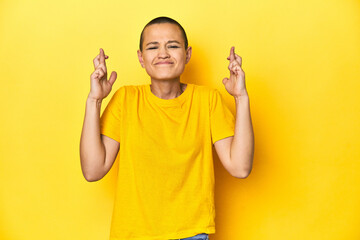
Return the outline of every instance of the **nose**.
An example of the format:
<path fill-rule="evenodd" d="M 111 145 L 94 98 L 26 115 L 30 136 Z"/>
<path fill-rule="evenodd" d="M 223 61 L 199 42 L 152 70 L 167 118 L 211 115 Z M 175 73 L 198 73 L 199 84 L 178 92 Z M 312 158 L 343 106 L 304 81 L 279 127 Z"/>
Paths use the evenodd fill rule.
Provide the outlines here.
<path fill-rule="evenodd" d="M 170 56 L 166 47 L 159 47 L 159 51 L 158 54 L 159 58 L 169 58 Z"/>

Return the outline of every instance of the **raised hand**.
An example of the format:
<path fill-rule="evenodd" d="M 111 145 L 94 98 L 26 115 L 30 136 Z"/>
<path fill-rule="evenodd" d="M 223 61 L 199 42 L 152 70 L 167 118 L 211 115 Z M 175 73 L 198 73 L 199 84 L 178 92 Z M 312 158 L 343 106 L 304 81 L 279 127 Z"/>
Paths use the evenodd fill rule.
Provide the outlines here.
<path fill-rule="evenodd" d="M 92 73 L 90 77 L 91 83 L 91 89 L 88 97 L 95 100 L 100 100 L 100 101 L 106 97 L 111 91 L 113 85 L 117 77 L 117 73 L 114 71 L 112 72 L 110 77 L 108 81 L 107 78 L 107 70 L 105 60 L 109 57 L 104 54 L 104 50 L 100 47 L 100 53 L 93 60 L 94 67 L 95 69 L 93 73 Z"/>
<path fill-rule="evenodd" d="M 241 67 L 242 63 L 242 58 L 234 52 L 234 47 L 232 47 L 230 51 L 230 56 L 226 59 L 230 61 L 229 64 L 228 68 L 230 72 L 230 78 L 224 78 L 223 81 L 222 81 L 228 93 L 235 97 L 239 97 L 242 96 L 247 95 L 247 92 L 245 84 L 245 74 Z"/>

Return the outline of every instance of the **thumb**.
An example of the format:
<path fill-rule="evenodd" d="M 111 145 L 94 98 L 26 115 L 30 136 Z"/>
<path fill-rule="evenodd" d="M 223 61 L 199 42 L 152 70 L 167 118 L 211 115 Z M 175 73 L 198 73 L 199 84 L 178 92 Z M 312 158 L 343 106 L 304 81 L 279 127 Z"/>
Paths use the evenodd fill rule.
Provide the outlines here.
<path fill-rule="evenodd" d="M 229 79 L 228 78 L 224 78 L 222 81 L 225 86 L 226 83 Z"/>
<path fill-rule="evenodd" d="M 114 71 L 113 70 L 109 79 L 109 83 L 112 85 L 113 85 L 117 77 L 117 73 Z"/>

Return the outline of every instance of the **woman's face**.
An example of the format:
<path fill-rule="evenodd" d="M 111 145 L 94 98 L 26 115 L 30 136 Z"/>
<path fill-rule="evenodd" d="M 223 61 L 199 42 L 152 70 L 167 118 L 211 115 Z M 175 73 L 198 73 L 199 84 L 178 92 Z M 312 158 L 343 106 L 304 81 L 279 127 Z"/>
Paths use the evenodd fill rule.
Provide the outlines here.
<path fill-rule="evenodd" d="M 169 23 L 162 23 L 158 24 L 154 24 L 145 28 L 143 35 L 143 51 L 138 50 L 138 57 L 141 65 L 152 79 L 159 80 L 172 80 L 176 79 L 179 80 L 182 73 L 191 56 L 191 46 L 186 51 L 184 45 L 185 45 L 181 30 L 177 25 Z"/>

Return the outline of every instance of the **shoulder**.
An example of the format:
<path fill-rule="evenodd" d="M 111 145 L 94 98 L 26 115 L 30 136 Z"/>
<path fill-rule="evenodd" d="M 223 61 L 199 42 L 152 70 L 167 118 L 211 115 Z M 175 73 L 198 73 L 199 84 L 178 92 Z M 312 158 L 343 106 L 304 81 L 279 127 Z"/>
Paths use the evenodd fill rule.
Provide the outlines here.
<path fill-rule="evenodd" d="M 141 86 L 140 84 L 139 86 L 133 85 L 124 85 L 116 89 L 116 90 L 112 96 L 110 102 L 116 103 L 116 105 L 123 108 L 125 104 L 128 104 L 134 101 L 134 99 L 136 99 L 138 95 L 138 92 L 140 92 Z"/>
<path fill-rule="evenodd" d="M 199 85 L 194 85 L 194 92 L 196 92 L 200 95 L 205 98 L 205 95 L 209 100 L 210 102 L 215 101 L 217 99 L 222 97 L 220 92 L 221 91 L 217 89 L 209 86 Z"/>
<path fill-rule="evenodd" d="M 199 85 L 193 84 L 194 88 L 194 92 L 201 94 L 206 94 L 210 96 L 214 95 L 217 91 L 218 92 L 220 91 L 215 88 L 203 85 Z"/>
<path fill-rule="evenodd" d="M 118 90 L 122 90 L 126 92 L 137 91 L 138 91 L 146 86 L 147 85 L 125 85 L 121 86 Z"/>
<path fill-rule="evenodd" d="M 120 96 L 126 96 L 124 95 L 131 96 L 135 96 L 133 95 L 137 93 L 142 91 L 141 90 L 145 88 L 146 85 L 123 85 L 116 90 L 115 95 Z"/>

